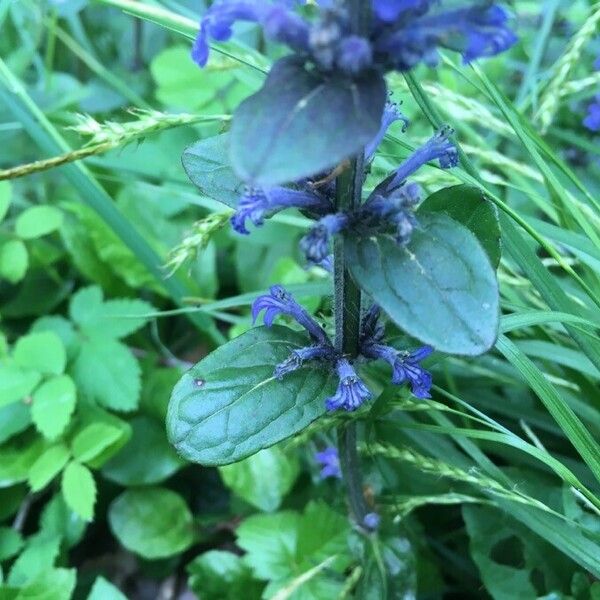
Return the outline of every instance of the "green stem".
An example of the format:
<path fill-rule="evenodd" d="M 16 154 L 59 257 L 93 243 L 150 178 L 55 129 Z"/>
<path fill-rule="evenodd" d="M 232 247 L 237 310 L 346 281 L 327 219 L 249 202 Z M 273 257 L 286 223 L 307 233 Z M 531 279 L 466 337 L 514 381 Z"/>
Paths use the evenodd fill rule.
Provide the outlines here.
<path fill-rule="evenodd" d="M 359 348 L 360 321 L 361 311 L 361 291 L 352 278 L 345 262 L 343 237 L 337 237 L 334 247 L 334 292 L 335 326 L 336 330 L 335 343 L 338 352 L 356 358 Z M 351 509 L 357 523 L 361 524 L 368 511 L 364 497 L 359 457 L 357 451 L 357 426 L 355 421 L 351 421 L 339 427 L 337 432 L 339 457 Z M 364 160 L 361 156 L 351 160 L 350 166 L 336 180 L 336 206 L 338 211 L 351 210 L 359 205 L 361 201 L 364 166 Z"/>
<path fill-rule="evenodd" d="M 336 239 L 334 246 L 334 283 L 335 343 L 337 351 L 352 358 L 358 356 L 361 316 L 361 290 L 352 278 L 347 268 L 344 251 L 344 238 L 341 236 Z M 339 457 L 343 476 L 345 481 L 351 510 L 357 523 L 361 526 L 368 511 L 364 496 L 359 456 L 357 450 L 357 423 L 353 420 L 337 428 L 337 432 Z M 349 168 L 344 169 L 336 181 L 336 210 L 341 211 L 349 211 L 361 205 L 364 179 L 364 154 L 361 150 L 360 154 L 350 160 Z M 370 17 L 370 2 L 363 0 L 346 0 L 353 30 L 358 34 L 368 28 Z"/>

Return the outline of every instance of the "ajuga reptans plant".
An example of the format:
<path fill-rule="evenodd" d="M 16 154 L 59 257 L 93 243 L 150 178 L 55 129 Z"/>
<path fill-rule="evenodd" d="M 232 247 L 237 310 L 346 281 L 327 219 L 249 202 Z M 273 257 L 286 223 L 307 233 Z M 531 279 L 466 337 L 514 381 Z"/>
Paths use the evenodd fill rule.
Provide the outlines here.
<path fill-rule="evenodd" d="M 410 178 L 428 162 L 446 170 L 458 166 L 459 154 L 449 125 L 437 130 L 367 194 L 364 184 L 374 157 L 390 126 L 399 121 L 405 133 L 409 122 L 388 93 L 385 76 L 392 71 L 407 73 L 419 64 L 435 67 L 441 50 L 458 51 L 465 62 L 496 55 L 516 43 L 506 10 L 494 2 L 445 2 L 441 0 L 371 0 L 323 1 L 307 6 L 295 1 L 217 0 L 202 18 L 191 56 L 203 68 L 210 58 L 210 44 L 229 40 L 237 21 L 255 22 L 267 39 L 285 45 L 290 52 L 273 64 L 261 89 L 237 107 L 230 131 L 199 142 L 186 150 L 182 161 L 189 176 L 202 192 L 234 209 L 231 225 L 239 235 L 248 235 L 276 213 L 294 207 L 314 222 L 299 243 L 308 265 L 317 265 L 331 273 L 334 328 L 318 321 L 280 284 L 256 298 L 251 311 L 255 323 L 262 314 L 265 327 L 255 327 L 216 350 L 185 375 L 174 390 L 168 416 L 169 439 L 185 457 L 204 465 L 232 463 L 294 435 L 325 415 L 338 420 L 337 447 L 326 447 L 316 455 L 324 477 L 344 478 L 354 523 L 365 532 L 375 531 L 381 518 L 363 496 L 357 450 L 357 423 L 369 410 L 381 384 L 370 385 L 365 377 L 376 363 L 389 370 L 391 382 L 420 399 L 431 398 L 432 376 L 423 363 L 436 353 L 472 356 L 486 352 L 495 342 L 498 324 L 497 256 L 468 224 L 451 218 L 438 200 L 458 198 L 464 208 L 488 203 L 475 188 L 463 187 L 437 192 L 437 201 L 423 200 L 421 188 Z M 397 347 L 386 340 L 385 319 L 412 341 Z M 281 318 L 298 323 L 301 329 L 274 324 Z M 486 205 L 494 220 L 494 208 Z"/>

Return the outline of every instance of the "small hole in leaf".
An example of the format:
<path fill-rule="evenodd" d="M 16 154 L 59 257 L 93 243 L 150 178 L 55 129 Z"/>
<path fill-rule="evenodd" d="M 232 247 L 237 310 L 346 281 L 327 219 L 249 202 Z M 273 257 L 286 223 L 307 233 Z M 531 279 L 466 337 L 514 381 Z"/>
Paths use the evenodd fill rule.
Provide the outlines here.
<path fill-rule="evenodd" d="M 523 568 L 525 561 L 523 545 L 520 539 L 516 535 L 512 535 L 501 540 L 494 545 L 490 553 L 490 556 L 493 561 L 499 564 L 515 568 Z"/>

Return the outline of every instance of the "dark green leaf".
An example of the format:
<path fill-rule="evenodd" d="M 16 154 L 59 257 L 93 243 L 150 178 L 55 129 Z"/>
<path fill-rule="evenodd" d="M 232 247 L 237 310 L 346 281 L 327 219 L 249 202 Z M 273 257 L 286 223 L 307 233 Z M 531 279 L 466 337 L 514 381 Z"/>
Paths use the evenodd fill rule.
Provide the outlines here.
<path fill-rule="evenodd" d="M 232 208 L 236 207 L 240 197 L 243 193 L 245 185 L 232 169 L 229 156 L 229 134 L 225 133 L 220 135 L 202 140 L 187 148 L 182 155 L 182 164 L 189 178 L 200 190 L 202 194 L 223 203 Z"/>
<path fill-rule="evenodd" d="M 299 465 L 296 455 L 289 456 L 277 447 L 265 449 L 244 460 L 234 464 L 221 467 L 219 470 L 224 483 L 239 497 L 263 511 L 270 512 L 276 510 L 280 505 L 284 497 L 290 490 L 299 474 Z M 265 477 L 265 473 L 270 474 Z"/>
<path fill-rule="evenodd" d="M 197 595 L 205 600 L 238 600 L 242 597 L 246 600 L 259 600 L 264 586 L 253 578 L 251 571 L 239 556 L 225 551 L 213 550 L 199 556 L 186 567 L 190 575 L 189 582 L 190 587 Z"/>
<path fill-rule="evenodd" d="M 136 490 L 129 490 L 120 495 L 111 505 L 109 511 L 109 521 L 113 533 L 126 548 L 148 559 L 165 558 L 181 552 L 190 546 L 194 538 L 192 516 L 183 499 L 177 493 L 161 488 L 147 488 Z"/>
<path fill-rule="evenodd" d="M 464 355 L 478 355 L 490 349 L 496 338 L 499 320 L 498 286 L 495 275 L 488 258 L 474 236 L 468 229 L 442 214 L 423 214 L 420 218 L 422 229 L 416 231 L 408 248 L 399 248 L 390 237 L 351 239 L 346 241 L 347 258 L 352 274 L 359 284 L 387 313 L 396 324 L 412 336 L 442 352 Z"/>
<path fill-rule="evenodd" d="M 177 455 L 167 441 L 164 430 L 164 426 L 154 419 L 141 415 L 134 418 L 129 422 L 132 428 L 132 437 L 122 450 L 105 465 L 102 471 L 103 475 L 109 479 L 125 486 L 156 484 L 168 478 L 186 463 Z M 152 448 L 152 460 L 149 460 L 146 452 L 148 448 Z"/>
<path fill-rule="evenodd" d="M 461 185 L 440 190 L 427 198 L 419 207 L 419 211 L 428 212 L 443 212 L 456 221 L 468 228 L 476 237 L 486 252 L 493 266 L 497 268 L 500 262 L 501 254 L 501 246 L 500 239 L 501 235 L 497 207 L 488 200 L 479 188 L 466 185 Z"/>
<path fill-rule="evenodd" d="M 295 181 L 333 167 L 344 159 L 360 151 L 378 133 L 386 97 L 385 81 L 379 73 L 371 72 L 351 81 L 334 75 L 325 79 L 316 71 L 309 71 L 300 59 L 288 57 L 277 62 L 273 67 L 263 88 L 240 105 L 235 113 L 231 133 L 231 156 L 233 167 L 241 179 L 260 185 L 269 186 Z"/>
<path fill-rule="evenodd" d="M 334 378 L 324 370 L 310 366 L 298 370 L 279 381 L 273 377 L 275 366 L 286 359 L 292 350 L 309 344 L 308 337 L 285 327 L 275 326 L 270 329 L 265 327 L 255 328 L 219 348 L 186 373 L 173 391 L 167 421 L 169 438 L 183 456 L 191 461 L 207 465 L 223 465 L 238 461 L 297 433 L 325 413 L 324 400 L 334 392 Z"/>

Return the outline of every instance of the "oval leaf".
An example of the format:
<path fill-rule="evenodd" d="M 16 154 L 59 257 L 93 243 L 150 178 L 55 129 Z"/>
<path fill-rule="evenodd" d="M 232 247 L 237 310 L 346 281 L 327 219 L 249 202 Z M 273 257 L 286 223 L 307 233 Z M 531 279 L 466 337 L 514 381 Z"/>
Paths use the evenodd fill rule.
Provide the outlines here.
<path fill-rule="evenodd" d="M 440 190 L 427 198 L 419 208 L 419 212 L 442 212 L 469 229 L 476 237 L 488 255 L 493 266 L 498 269 L 501 257 L 501 235 L 497 207 L 485 197 L 483 193 L 476 187 L 465 185 L 459 185 Z"/>
<path fill-rule="evenodd" d="M 346 158 L 355 154 L 376 136 L 380 127 L 382 114 L 387 95 L 385 82 L 381 74 L 372 71 L 354 80 L 333 76 L 325 79 L 317 72 L 307 70 L 303 61 L 295 57 L 286 57 L 275 64 L 261 90 L 243 102 L 235 112 L 231 133 L 231 153 L 232 165 L 241 179 L 258 185 L 269 186 L 296 181 L 333 167 Z"/>
<path fill-rule="evenodd" d="M 475 237 L 468 229 L 443 214 L 424 214 L 419 217 L 421 229 L 415 232 L 408 248 L 399 248 L 393 240 L 387 237 L 346 240 L 347 259 L 352 274 L 361 287 L 382 307 L 396 324 L 412 336 L 442 352 L 463 355 L 478 355 L 490 349 L 495 342 L 499 321 L 499 305 L 498 286 L 494 271 L 487 256 Z"/>
<path fill-rule="evenodd" d="M 111 505 L 109 511 L 109 523 L 114 534 L 126 548 L 149 560 L 169 557 L 182 552 L 188 548 L 194 541 L 193 517 L 183 498 L 173 491 L 162 488 L 146 488 L 144 489 L 130 489 L 121 494 Z"/>
<path fill-rule="evenodd" d="M 189 178 L 200 190 L 203 195 L 223 203 L 232 208 L 236 208 L 239 200 L 244 191 L 245 185 L 243 181 L 238 178 L 231 166 L 229 155 L 229 134 L 225 133 L 220 135 L 202 140 L 187 148 L 182 155 L 182 163 L 185 171 Z"/>
<path fill-rule="evenodd" d="M 206 465 L 224 465 L 238 461 L 297 433 L 325 413 L 324 400 L 335 391 L 334 377 L 324 370 L 308 366 L 286 376 L 281 382 L 273 377 L 275 366 L 286 359 L 292 350 L 308 345 L 307 336 L 285 327 L 275 326 L 270 329 L 265 327 L 255 328 L 217 349 L 183 376 L 173 391 L 167 417 L 167 426 L 169 438 L 181 455 L 191 461 Z"/>

